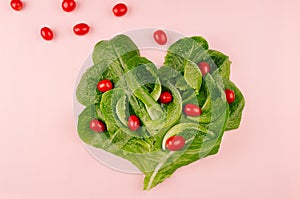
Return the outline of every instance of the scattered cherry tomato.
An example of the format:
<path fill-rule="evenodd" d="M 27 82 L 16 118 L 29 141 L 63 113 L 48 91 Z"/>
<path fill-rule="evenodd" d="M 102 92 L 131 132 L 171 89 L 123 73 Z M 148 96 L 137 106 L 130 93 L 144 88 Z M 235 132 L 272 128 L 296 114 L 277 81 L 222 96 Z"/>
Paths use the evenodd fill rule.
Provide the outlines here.
<path fill-rule="evenodd" d="M 80 36 L 84 35 L 88 33 L 90 29 L 89 25 L 88 25 L 84 23 L 80 23 L 78 24 L 73 27 L 73 31 L 76 35 L 80 35 Z"/>
<path fill-rule="evenodd" d="M 160 102 L 166 104 L 172 101 L 173 98 L 171 93 L 167 91 L 165 91 L 161 93 L 159 100 Z"/>
<path fill-rule="evenodd" d="M 186 104 L 184 108 L 184 112 L 186 115 L 195 117 L 201 115 L 202 111 L 200 107 L 198 105 L 194 104 Z"/>
<path fill-rule="evenodd" d="M 40 33 L 43 38 L 48 41 L 53 39 L 54 35 L 53 31 L 48 27 L 43 27 L 42 29 L 41 27 Z"/>
<path fill-rule="evenodd" d="M 104 132 L 106 129 L 106 125 L 101 121 L 96 119 L 92 119 L 90 122 L 90 129 L 95 132 Z"/>
<path fill-rule="evenodd" d="M 225 91 L 227 102 L 230 104 L 234 102 L 235 98 L 235 94 L 233 90 L 227 89 Z"/>
<path fill-rule="evenodd" d="M 76 1 L 72 0 L 63 0 L 62 4 L 62 8 L 65 12 L 69 12 L 73 11 L 76 7 Z"/>
<path fill-rule="evenodd" d="M 153 35 L 155 41 L 160 45 L 165 45 L 167 42 L 167 36 L 165 32 L 161 30 L 158 30 L 154 32 Z"/>
<path fill-rule="evenodd" d="M 182 136 L 178 136 L 174 135 L 176 136 L 171 136 L 171 137 L 167 139 L 166 144 L 166 148 L 171 151 L 177 151 L 182 149 L 185 145 L 185 138 Z"/>
<path fill-rule="evenodd" d="M 20 0 L 11 0 L 10 4 L 13 9 L 17 11 L 18 11 L 22 10 L 23 6 L 23 2 Z"/>
<path fill-rule="evenodd" d="M 128 119 L 128 126 L 130 130 L 135 131 L 140 127 L 140 122 L 139 118 L 135 115 L 131 115 Z"/>
<path fill-rule="evenodd" d="M 123 3 L 118 3 L 120 4 L 116 4 L 113 8 L 112 10 L 115 16 L 119 17 L 124 16 L 127 12 L 127 6 Z"/>
<path fill-rule="evenodd" d="M 113 85 L 111 81 L 107 79 L 105 79 L 100 81 L 99 80 L 97 87 L 99 91 L 104 92 L 105 92 L 112 89 L 113 87 Z"/>
<path fill-rule="evenodd" d="M 208 72 L 209 74 L 211 67 L 210 69 L 210 65 L 206 62 L 201 62 L 199 63 L 198 64 L 199 68 L 203 76 L 205 76 Z"/>

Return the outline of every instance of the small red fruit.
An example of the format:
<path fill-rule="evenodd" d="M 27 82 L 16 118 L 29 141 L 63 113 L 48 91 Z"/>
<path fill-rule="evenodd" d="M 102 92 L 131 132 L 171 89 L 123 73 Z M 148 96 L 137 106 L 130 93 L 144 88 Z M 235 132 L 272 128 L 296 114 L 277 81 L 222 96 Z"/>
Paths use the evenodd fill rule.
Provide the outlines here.
<path fill-rule="evenodd" d="M 69 12 L 73 11 L 76 7 L 76 2 L 73 0 L 63 0 L 62 4 L 62 8 L 65 12 Z"/>
<path fill-rule="evenodd" d="M 209 64 L 206 62 L 202 62 L 198 63 L 198 66 L 203 76 L 204 76 L 208 73 L 209 73 L 211 69 Z"/>
<path fill-rule="evenodd" d="M 99 80 L 97 87 L 99 91 L 104 92 L 105 92 L 112 89 L 113 87 L 113 85 L 111 81 L 107 79 L 105 79 L 100 81 Z"/>
<path fill-rule="evenodd" d="M 185 145 L 185 140 L 183 136 L 178 136 L 174 135 L 176 136 L 171 136 L 171 137 L 167 139 L 166 144 L 166 148 L 171 151 L 177 151 L 182 149 Z"/>
<path fill-rule="evenodd" d="M 48 41 L 53 39 L 54 35 L 53 31 L 48 27 L 43 27 L 42 29 L 41 27 L 40 33 L 43 39 L 47 40 Z"/>
<path fill-rule="evenodd" d="M 128 126 L 130 130 L 135 131 L 140 127 L 140 122 L 139 118 L 135 115 L 131 115 L 128 119 Z"/>
<path fill-rule="evenodd" d="M 18 11 L 22 10 L 23 6 L 23 2 L 19 0 L 12 0 L 10 3 L 11 7 L 16 11 Z"/>
<path fill-rule="evenodd" d="M 127 13 L 127 9 L 128 10 L 126 5 L 124 3 L 121 3 L 117 4 L 114 6 L 112 10 L 115 16 L 119 17 L 123 16 Z"/>
<path fill-rule="evenodd" d="M 106 130 L 106 126 L 103 122 L 96 119 L 92 119 L 90 122 L 90 129 L 95 132 L 104 132 Z"/>
<path fill-rule="evenodd" d="M 227 89 L 225 91 L 227 102 L 230 104 L 234 102 L 235 98 L 235 94 L 233 90 Z"/>
<path fill-rule="evenodd" d="M 88 25 L 84 23 L 80 23 L 78 24 L 73 27 L 73 31 L 76 35 L 80 35 L 80 36 L 84 35 L 88 33 L 90 29 L 89 25 Z"/>
<path fill-rule="evenodd" d="M 173 98 L 171 93 L 167 91 L 165 91 L 161 93 L 159 100 L 160 102 L 166 104 L 172 101 Z"/>
<path fill-rule="evenodd" d="M 186 104 L 184 108 L 184 113 L 188 116 L 196 117 L 197 116 L 201 115 L 202 112 L 200 107 L 195 104 Z"/>
<path fill-rule="evenodd" d="M 167 42 L 167 36 L 165 32 L 161 30 L 158 30 L 154 32 L 153 35 L 155 41 L 160 45 L 165 45 Z"/>

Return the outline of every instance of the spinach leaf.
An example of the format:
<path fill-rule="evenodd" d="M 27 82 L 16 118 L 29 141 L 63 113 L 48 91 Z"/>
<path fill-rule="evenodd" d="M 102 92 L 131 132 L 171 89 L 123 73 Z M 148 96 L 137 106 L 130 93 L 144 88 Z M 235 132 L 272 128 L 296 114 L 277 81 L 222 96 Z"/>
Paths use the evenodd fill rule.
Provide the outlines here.
<path fill-rule="evenodd" d="M 245 102 L 244 98 L 241 92 L 232 81 L 229 80 L 230 74 L 230 66 L 231 62 L 229 60 L 228 56 L 227 56 L 220 52 L 213 50 L 209 50 L 210 57 L 213 62 L 217 67 L 217 68 L 212 74 L 213 77 L 218 84 L 223 87 L 224 90 L 227 89 L 233 90 L 235 94 L 235 100 L 233 103 L 229 104 L 229 117 L 226 125 L 226 129 L 224 130 L 229 130 L 236 129 L 239 127 Z"/>
<path fill-rule="evenodd" d="M 218 51 L 214 50 L 208 50 L 208 54 L 209 56 L 207 60 L 206 60 L 210 65 L 211 67 L 212 65 L 214 70 L 212 70 L 215 74 L 217 73 L 222 77 L 228 79 L 229 79 L 230 75 L 230 66 L 231 62 L 229 59 L 229 57 Z"/>
<path fill-rule="evenodd" d="M 199 68 L 195 63 L 188 60 L 185 60 L 184 63 L 184 78 L 189 85 L 195 90 L 195 93 L 198 93 L 200 89 L 202 81 L 202 76 L 201 72 Z"/>
<path fill-rule="evenodd" d="M 129 37 L 123 35 L 119 35 L 114 38 L 108 41 L 101 41 L 98 43 L 96 45 L 93 52 L 93 60 L 95 64 L 84 73 L 80 81 L 76 91 L 76 95 L 79 102 L 84 105 L 88 106 L 94 103 L 99 103 L 101 99 L 102 93 L 97 90 L 97 86 L 98 82 L 102 79 L 110 79 L 114 84 L 118 82 L 119 78 L 128 70 L 129 66 L 127 65 L 127 61 L 135 56 L 139 56 L 139 52 L 136 46 Z"/>
<path fill-rule="evenodd" d="M 139 56 L 139 52 L 137 47 L 129 37 L 125 35 L 118 35 L 112 39 L 108 41 L 101 41 L 96 44 L 94 48 L 93 55 L 93 59 L 94 63 L 102 63 L 105 65 L 111 65 L 111 63 L 113 68 L 114 68 L 116 73 L 121 71 L 124 72 L 128 71 L 129 69 L 126 63 L 129 59 L 133 58 L 131 57 Z"/>
<path fill-rule="evenodd" d="M 155 168 L 150 172 L 145 173 L 144 185 L 144 189 L 149 190 L 169 177 L 179 168 L 207 156 L 214 151 L 218 150 L 218 143 L 222 136 L 224 129 L 224 121 L 227 117 L 226 113 L 225 111 L 219 123 L 211 123 L 210 127 L 213 131 L 207 129 L 196 123 L 182 123 L 178 124 L 171 129 L 170 130 L 171 132 L 174 128 L 179 134 L 182 130 L 189 131 L 194 131 L 195 133 L 192 137 L 186 140 L 186 148 L 182 151 L 170 151 L 161 158 L 157 158 Z"/>
<path fill-rule="evenodd" d="M 185 71 L 184 70 L 184 61 L 187 60 L 191 61 L 197 64 L 204 59 L 207 55 L 208 44 L 206 40 L 202 37 L 198 36 L 193 36 L 195 37 L 187 37 L 179 40 L 170 46 L 166 55 L 164 64 L 167 66 L 173 67 L 175 69 L 181 72 Z"/>
<path fill-rule="evenodd" d="M 243 95 L 233 82 L 228 79 L 223 79 L 224 85 L 226 89 L 229 89 L 234 91 L 235 95 L 235 100 L 233 103 L 229 104 L 229 117 L 226 126 L 226 130 L 229 130 L 236 129 L 239 127 L 241 120 L 242 116 L 242 112 L 245 105 L 245 100 Z"/>
<path fill-rule="evenodd" d="M 83 75 L 76 90 L 76 94 L 78 101 L 82 104 L 86 106 L 88 106 L 95 103 L 99 103 L 101 100 L 102 93 L 97 89 L 97 85 L 99 81 L 102 77 L 104 72 L 107 70 L 107 66 L 104 66 L 100 63 L 93 66 L 86 71 Z M 105 76 L 109 79 L 113 79 L 110 75 Z"/>

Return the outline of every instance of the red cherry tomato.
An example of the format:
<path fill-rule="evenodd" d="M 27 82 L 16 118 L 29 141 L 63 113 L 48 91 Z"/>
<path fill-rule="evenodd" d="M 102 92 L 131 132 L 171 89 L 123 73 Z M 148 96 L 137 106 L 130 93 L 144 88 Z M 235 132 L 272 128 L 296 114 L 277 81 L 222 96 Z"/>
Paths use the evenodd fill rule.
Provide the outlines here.
<path fill-rule="evenodd" d="M 171 151 L 177 151 L 182 149 L 185 145 L 185 140 L 183 136 L 178 136 L 174 135 L 176 136 L 171 136 L 171 137 L 167 139 L 166 144 L 166 148 Z"/>
<path fill-rule="evenodd" d="M 195 117 L 201 115 L 202 112 L 200 107 L 195 104 L 186 104 L 184 108 L 184 113 L 189 116 Z"/>
<path fill-rule="evenodd" d="M 73 27 L 73 31 L 76 35 L 80 35 L 81 36 L 87 34 L 89 32 L 90 28 L 87 24 L 83 23 L 80 23 L 78 24 Z"/>
<path fill-rule="evenodd" d="M 112 10 L 115 16 L 119 17 L 124 16 L 127 12 L 127 6 L 125 4 L 121 3 L 117 4 L 113 7 L 113 8 Z"/>
<path fill-rule="evenodd" d="M 96 119 L 92 119 L 90 122 L 90 129 L 95 132 L 104 132 L 106 129 L 106 125 L 102 122 Z"/>
<path fill-rule="evenodd" d="M 23 6 L 23 2 L 19 0 L 12 0 L 10 3 L 11 7 L 15 10 L 18 11 L 22 10 Z"/>
<path fill-rule="evenodd" d="M 128 126 L 130 130 L 135 131 L 140 127 L 140 122 L 139 118 L 135 115 L 131 115 L 128 119 Z"/>
<path fill-rule="evenodd" d="M 165 32 L 161 30 L 158 30 L 154 32 L 153 35 L 155 41 L 160 45 L 165 45 L 167 42 L 167 36 Z"/>
<path fill-rule="evenodd" d="M 172 101 L 172 94 L 170 92 L 166 91 L 165 91 L 161 93 L 159 100 L 160 102 L 166 104 Z"/>
<path fill-rule="evenodd" d="M 112 89 L 113 87 L 113 85 L 111 81 L 107 79 L 105 79 L 100 81 L 99 80 L 97 87 L 99 91 L 104 92 L 105 92 Z"/>
<path fill-rule="evenodd" d="M 53 31 L 49 28 L 48 27 L 45 27 L 41 28 L 41 29 L 40 33 L 43 38 L 48 41 L 53 39 L 54 35 Z"/>
<path fill-rule="evenodd" d="M 227 102 L 230 104 L 234 102 L 235 98 L 235 94 L 233 90 L 227 89 L 225 91 Z"/>
<path fill-rule="evenodd" d="M 211 67 L 210 69 L 210 65 L 206 62 L 201 62 L 199 63 L 198 64 L 199 68 L 203 76 L 205 76 L 208 72 L 209 74 Z"/>
<path fill-rule="evenodd" d="M 69 12 L 73 11 L 76 7 L 76 2 L 73 0 L 63 0 L 62 4 L 62 8 L 65 12 Z"/>

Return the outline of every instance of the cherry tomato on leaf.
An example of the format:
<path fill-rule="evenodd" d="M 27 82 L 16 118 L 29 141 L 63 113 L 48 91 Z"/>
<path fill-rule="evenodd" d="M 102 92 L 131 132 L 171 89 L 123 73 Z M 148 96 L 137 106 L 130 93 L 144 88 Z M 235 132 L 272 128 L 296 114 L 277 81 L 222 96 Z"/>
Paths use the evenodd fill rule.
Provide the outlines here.
<path fill-rule="evenodd" d="M 107 79 L 105 79 L 100 81 L 99 80 L 97 87 L 99 91 L 104 92 L 108 91 L 109 90 L 113 89 L 113 85 L 111 81 Z"/>
<path fill-rule="evenodd" d="M 10 3 L 11 7 L 16 11 L 18 11 L 22 10 L 23 6 L 24 6 L 22 1 L 20 0 L 12 0 Z"/>
<path fill-rule="evenodd" d="M 115 16 L 119 17 L 123 16 L 127 13 L 127 9 L 128 10 L 126 5 L 124 3 L 121 3 L 117 4 L 114 6 L 112 10 Z"/>
<path fill-rule="evenodd" d="M 171 137 L 167 139 L 166 144 L 166 148 L 171 151 L 177 151 L 182 149 L 185 145 L 185 140 L 183 136 L 174 135 L 176 136 L 171 136 Z"/>
<path fill-rule="evenodd" d="M 52 40 L 54 38 L 54 34 L 52 30 L 48 27 L 43 27 L 42 29 L 41 27 L 40 33 L 43 39 L 47 40 L 48 41 Z"/>
<path fill-rule="evenodd" d="M 167 36 L 165 32 L 161 30 L 158 30 L 154 32 L 153 35 L 155 41 L 160 45 L 165 45 L 167 42 Z"/>
<path fill-rule="evenodd" d="M 227 102 L 230 104 L 234 102 L 235 98 L 235 94 L 233 90 L 227 89 L 225 91 Z"/>
<path fill-rule="evenodd" d="M 76 7 L 76 1 L 72 0 L 63 0 L 62 4 L 62 8 L 65 12 L 69 12 L 73 11 Z"/>
<path fill-rule="evenodd" d="M 76 25 L 73 27 L 73 32 L 77 35 L 81 36 L 84 35 L 88 33 L 90 29 L 89 25 L 88 25 L 84 23 L 80 23 Z"/>
<path fill-rule="evenodd" d="M 159 100 L 160 102 L 166 104 L 171 102 L 173 98 L 171 93 L 167 91 L 165 91 L 161 93 Z"/>
<path fill-rule="evenodd" d="M 135 115 L 131 115 L 128 119 L 128 128 L 133 131 L 136 131 L 140 126 L 140 122 L 139 118 Z"/>
<path fill-rule="evenodd" d="M 202 112 L 201 108 L 198 105 L 194 104 L 186 104 L 184 108 L 184 113 L 188 116 L 197 117 L 195 116 L 200 116 Z"/>
<path fill-rule="evenodd" d="M 96 119 L 92 119 L 90 122 L 90 129 L 95 132 L 104 132 L 106 129 L 106 125 L 101 121 Z"/>
<path fill-rule="evenodd" d="M 203 76 L 204 76 L 208 73 L 209 73 L 211 69 L 209 64 L 206 62 L 202 62 L 198 63 L 199 68 Z"/>

